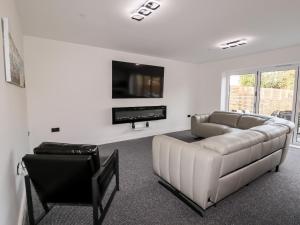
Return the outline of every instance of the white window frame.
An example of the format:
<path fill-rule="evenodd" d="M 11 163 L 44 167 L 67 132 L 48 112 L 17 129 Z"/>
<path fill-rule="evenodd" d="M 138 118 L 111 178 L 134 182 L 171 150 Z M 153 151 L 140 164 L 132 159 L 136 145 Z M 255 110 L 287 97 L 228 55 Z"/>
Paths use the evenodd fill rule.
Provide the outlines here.
<path fill-rule="evenodd" d="M 298 146 L 300 145 L 300 142 L 297 142 L 297 136 L 298 128 L 300 124 L 299 125 L 299 120 L 298 116 L 300 112 L 300 67 L 298 64 L 298 78 L 297 82 L 295 86 L 297 86 L 297 91 L 295 92 L 296 94 L 295 104 L 294 106 L 296 107 L 294 111 L 295 113 L 294 118 L 293 116 L 295 123 L 295 130 L 293 135 L 293 139 L 292 143 Z"/>
<path fill-rule="evenodd" d="M 256 70 L 237 70 L 239 71 L 235 71 L 227 72 L 225 73 L 226 79 L 226 96 L 225 110 L 228 111 L 229 111 L 230 92 L 230 76 L 235 75 L 256 74 L 256 86 L 257 84 L 258 78 L 257 73 L 258 75 L 258 71 Z M 255 93 L 254 100 L 254 112 L 256 112 L 256 107 L 257 93 Z"/>
<path fill-rule="evenodd" d="M 296 72 L 294 83 L 293 100 L 292 106 L 293 105 L 291 118 L 295 121 L 295 110 L 296 112 L 295 106 L 297 99 L 298 78 L 299 68 L 298 70 L 299 66 L 297 65 L 285 65 L 283 66 L 277 66 L 265 68 L 259 71 L 258 75 L 259 81 L 260 82 L 261 82 L 261 74 L 265 72 L 281 71 L 288 70 L 295 70 Z M 259 86 L 257 86 L 258 93 L 257 102 L 257 109 L 256 113 L 260 114 L 259 109 L 260 95 L 259 90 L 260 92 L 260 83 Z"/>
<path fill-rule="evenodd" d="M 225 97 L 225 110 L 229 112 L 230 90 L 230 76 L 233 75 L 256 74 L 256 84 L 255 88 L 254 107 L 254 113 L 259 113 L 260 94 L 260 90 L 261 74 L 265 72 L 270 72 L 278 70 L 290 70 L 295 69 L 296 71 L 294 91 L 293 100 L 293 104 L 292 117 L 291 117 L 295 123 L 296 128 L 294 133 L 292 143 L 298 146 L 300 145 L 300 144 L 297 140 L 297 131 L 299 124 L 297 123 L 299 123 L 297 115 L 299 115 L 300 111 L 300 64 L 290 64 L 286 65 L 282 65 L 265 67 L 257 68 L 258 69 L 237 70 L 229 71 L 224 73 L 225 77 L 226 86 L 225 91 L 226 92 Z"/>

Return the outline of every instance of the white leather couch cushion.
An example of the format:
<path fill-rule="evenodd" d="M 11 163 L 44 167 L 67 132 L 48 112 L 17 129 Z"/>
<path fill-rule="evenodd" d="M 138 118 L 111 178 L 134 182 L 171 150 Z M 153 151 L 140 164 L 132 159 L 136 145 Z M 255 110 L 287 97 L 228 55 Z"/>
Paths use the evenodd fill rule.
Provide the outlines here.
<path fill-rule="evenodd" d="M 194 122 L 196 124 L 200 123 L 204 123 L 208 122 L 209 118 L 209 115 L 207 114 L 197 114 L 193 115 L 191 119 L 195 121 L 191 121 Z"/>
<path fill-rule="evenodd" d="M 249 130 L 242 130 L 239 132 L 233 132 L 225 134 L 220 136 L 216 136 L 205 139 L 198 142 L 194 142 L 193 144 L 207 148 L 217 152 L 223 155 L 229 154 L 249 147 L 255 145 L 264 141 L 265 137 L 264 135 L 258 132 Z"/>
<path fill-rule="evenodd" d="M 264 124 L 274 124 L 288 127 L 289 128 L 289 132 L 293 131 L 295 127 L 295 124 L 292 122 L 281 118 L 273 117 L 271 119 L 266 121 Z"/>
<path fill-rule="evenodd" d="M 262 133 L 265 137 L 265 141 L 271 140 L 272 139 L 283 135 L 289 133 L 289 129 L 287 126 L 276 124 L 264 124 L 266 125 L 257 126 L 249 129 L 255 131 Z"/>
<path fill-rule="evenodd" d="M 239 120 L 237 126 L 237 128 L 242 129 L 249 129 L 256 126 L 263 125 L 268 119 L 269 118 L 260 117 L 256 115 L 257 116 L 247 115 L 242 115 Z"/>
<path fill-rule="evenodd" d="M 235 127 L 237 126 L 238 121 L 241 116 L 241 114 L 237 113 L 226 112 L 216 111 L 217 112 L 213 112 L 209 117 L 209 122 L 212 123 L 220 124 L 229 126 L 234 128 Z"/>
<path fill-rule="evenodd" d="M 228 126 L 219 124 L 211 123 L 199 123 L 192 131 L 194 135 L 201 137 L 206 138 L 214 136 L 221 135 L 227 133 L 232 129 L 235 129 Z"/>

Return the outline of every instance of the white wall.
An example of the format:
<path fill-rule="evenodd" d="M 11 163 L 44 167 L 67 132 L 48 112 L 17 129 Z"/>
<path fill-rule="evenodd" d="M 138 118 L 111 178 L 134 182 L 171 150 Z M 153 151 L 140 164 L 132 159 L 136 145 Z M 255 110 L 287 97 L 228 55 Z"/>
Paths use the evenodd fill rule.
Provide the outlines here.
<path fill-rule="evenodd" d="M 259 68 L 279 65 L 294 64 L 298 64 L 300 61 L 300 46 L 295 46 L 288 48 L 280 49 L 263 53 L 252 55 L 245 56 L 221 61 L 202 64 L 199 66 L 198 79 L 199 89 L 198 102 L 196 111 L 203 113 L 210 112 L 215 110 L 219 110 L 221 105 L 221 91 L 222 73 L 236 70 L 240 70 L 255 69 Z"/>
<path fill-rule="evenodd" d="M 25 61 L 27 76 L 27 86 L 30 138 L 31 148 L 43 141 L 56 141 L 78 143 L 93 143 L 98 144 L 134 138 L 178 130 L 188 129 L 190 120 L 185 115 L 198 112 L 204 113 L 220 109 L 221 101 L 221 86 L 222 74 L 227 71 L 262 67 L 300 62 L 300 46 L 293 47 L 221 61 L 202 64 L 198 65 L 111 50 L 27 36 L 24 41 L 25 49 Z M 111 60 L 116 60 L 165 66 L 165 87 L 163 99 L 125 99 L 119 100 L 111 98 Z M 168 105 L 168 119 L 151 123 L 151 128 L 143 131 L 132 131 L 129 124 L 117 125 L 111 125 L 111 108 L 118 106 L 140 106 L 143 105 Z M 61 133 L 50 133 L 51 127 L 61 127 Z"/>
<path fill-rule="evenodd" d="M 0 152 L 1 150 L 0 164 L 0 225 L 16 225 L 18 222 L 20 207 L 24 189 L 23 177 L 16 177 L 16 164 L 29 149 L 27 131 L 28 131 L 27 124 L 26 102 L 25 89 L 20 88 L 5 82 L 3 51 L 2 28 L 0 34 Z M 9 19 L 11 31 L 15 43 L 21 54 L 23 54 L 23 37 L 14 1 L 10 0 L 0 0 L 0 16 L 7 16 Z"/>
<path fill-rule="evenodd" d="M 196 90 L 197 65 L 140 55 L 105 49 L 31 37 L 25 37 L 24 43 L 25 47 L 25 61 L 27 72 L 27 88 L 30 136 L 31 147 L 35 147 L 43 141 L 55 141 L 77 143 L 93 143 L 98 144 L 167 132 L 188 129 L 190 121 L 187 115 L 195 112 L 194 107 L 196 96 Z M 112 79 L 111 64 L 112 60 L 116 60 L 161 66 L 165 66 L 165 77 L 164 98 L 160 99 L 112 99 Z M 150 122 L 150 128 L 143 131 L 132 131 L 129 124 L 112 125 L 111 112 L 111 107 L 136 106 L 143 106 L 146 105 L 168 105 L 168 119 Z M 62 132 L 56 133 L 50 132 L 51 127 L 60 127 Z"/>

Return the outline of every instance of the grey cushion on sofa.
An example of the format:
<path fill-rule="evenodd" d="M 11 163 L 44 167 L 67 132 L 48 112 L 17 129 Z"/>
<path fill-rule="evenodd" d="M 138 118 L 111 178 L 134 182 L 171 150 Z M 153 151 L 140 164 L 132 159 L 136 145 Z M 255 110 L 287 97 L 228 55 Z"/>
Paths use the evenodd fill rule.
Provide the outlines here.
<path fill-rule="evenodd" d="M 242 115 L 239 120 L 237 126 L 237 128 L 242 129 L 249 129 L 253 127 L 260 126 L 258 125 L 263 125 L 268 119 L 269 118 L 256 116 L 248 115 Z"/>
<path fill-rule="evenodd" d="M 239 119 L 241 116 L 241 114 L 237 113 L 226 112 L 216 111 L 217 112 L 213 112 L 209 117 L 209 122 L 212 123 L 220 124 L 225 125 L 232 127 L 236 127 Z"/>
<path fill-rule="evenodd" d="M 236 128 L 238 122 L 240 117 L 241 117 L 241 114 L 236 113 L 226 112 L 217 111 L 209 115 L 197 115 L 192 116 L 191 123 L 191 130 L 193 135 L 200 137 L 206 138 L 223 134 L 241 130 Z"/>
<path fill-rule="evenodd" d="M 290 131 L 294 130 L 295 126 L 296 125 L 292 122 L 281 118 L 272 117 L 272 118 L 268 120 L 263 124 L 277 124 L 281 125 L 286 126 L 289 130 Z"/>
<path fill-rule="evenodd" d="M 262 158 L 262 143 L 264 140 L 264 135 L 258 132 L 249 130 L 242 130 L 239 132 L 235 132 L 213 137 L 208 138 L 198 142 L 192 143 L 198 146 L 207 149 L 209 149 L 222 155 L 222 160 L 220 172 L 219 176 L 221 177 L 226 175 L 251 163 Z"/>
<path fill-rule="evenodd" d="M 213 136 L 221 135 L 229 132 L 232 129 L 228 126 L 219 124 L 211 123 L 200 123 L 200 125 L 199 123 L 195 129 L 194 127 L 194 131 L 197 135 L 198 136 L 205 138 Z"/>
<path fill-rule="evenodd" d="M 285 135 L 288 133 L 289 133 L 289 129 L 287 126 L 276 124 L 267 124 L 265 125 L 257 126 L 249 129 L 255 131 L 262 133 L 265 137 L 265 141 L 267 141 L 271 139 L 273 139 L 280 136 Z"/>
<path fill-rule="evenodd" d="M 205 139 L 198 142 L 194 142 L 193 144 L 199 145 L 217 152 L 223 155 L 229 154 L 241 150 L 239 149 L 244 149 L 255 145 L 264 141 L 265 137 L 264 135 L 260 133 L 253 130 L 246 130 L 248 131 L 243 131 L 231 133 L 228 133 L 220 136 L 216 136 Z"/>

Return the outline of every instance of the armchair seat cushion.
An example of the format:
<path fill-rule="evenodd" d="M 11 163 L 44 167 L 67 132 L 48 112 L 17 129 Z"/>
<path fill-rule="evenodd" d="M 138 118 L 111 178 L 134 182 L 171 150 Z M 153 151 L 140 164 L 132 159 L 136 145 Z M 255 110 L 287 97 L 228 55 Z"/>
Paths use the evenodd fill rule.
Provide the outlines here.
<path fill-rule="evenodd" d="M 214 136 L 221 135 L 227 133 L 231 130 L 231 127 L 225 125 L 213 123 L 199 123 L 196 128 L 196 129 L 193 130 L 194 135 L 196 135 L 200 137 L 206 138 Z"/>

